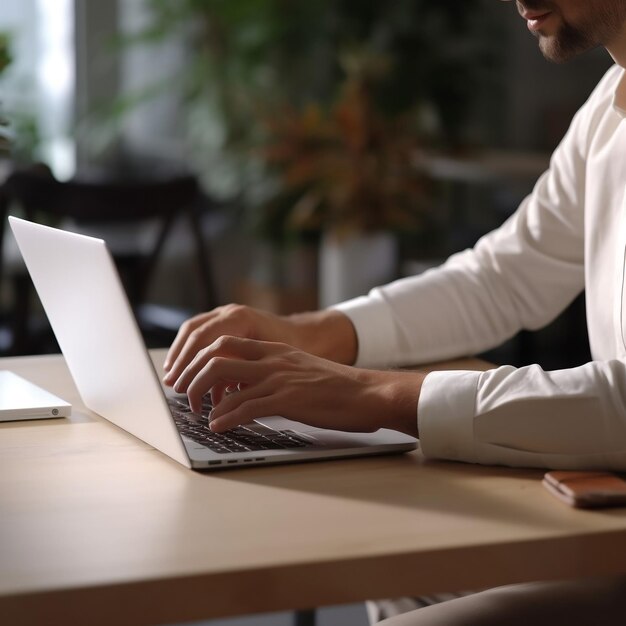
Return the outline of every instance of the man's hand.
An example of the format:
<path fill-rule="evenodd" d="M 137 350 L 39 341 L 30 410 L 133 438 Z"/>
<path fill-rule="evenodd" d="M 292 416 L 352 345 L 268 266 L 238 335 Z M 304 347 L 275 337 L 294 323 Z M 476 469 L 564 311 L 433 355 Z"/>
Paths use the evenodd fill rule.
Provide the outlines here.
<path fill-rule="evenodd" d="M 203 396 L 210 392 L 214 406 L 210 419 L 211 430 L 221 432 L 261 417 L 279 415 L 315 426 L 345 431 L 372 432 L 382 427 L 394 429 L 417 437 L 417 401 L 424 374 L 412 372 L 373 371 L 351 367 L 321 358 L 283 343 L 271 342 L 228 336 L 222 336 L 208 347 L 199 351 L 173 384 L 175 391 L 188 394 L 192 410 L 201 411 Z M 227 393 L 230 388 L 238 391 Z"/>
<path fill-rule="evenodd" d="M 338 362 L 352 364 L 356 360 L 357 350 L 357 340 L 355 331 L 349 318 L 340 312 L 334 310 L 314 312 L 288 316 L 279 316 L 240 305 L 227 305 L 188 319 L 181 327 L 175 340 L 169 350 L 164 365 L 165 373 L 164 382 L 169 385 L 174 383 L 200 350 L 210 345 L 223 335 L 235 336 L 266 341 L 283 342 L 310 353 Z"/>

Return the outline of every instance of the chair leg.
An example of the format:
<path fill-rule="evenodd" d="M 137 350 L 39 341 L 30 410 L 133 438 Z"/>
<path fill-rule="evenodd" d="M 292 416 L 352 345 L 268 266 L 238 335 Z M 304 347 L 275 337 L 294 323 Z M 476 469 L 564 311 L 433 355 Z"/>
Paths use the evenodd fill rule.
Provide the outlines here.
<path fill-rule="evenodd" d="M 295 612 L 294 621 L 294 626 L 315 626 L 316 618 L 315 609 L 308 610 L 301 610 Z"/>
<path fill-rule="evenodd" d="M 209 257 L 208 243 L 206 242 L 202 233 L 202 226 L 200 218 L 198 205 L 189 206 L 189 216 L 191 227 L 191 234 L 195 241 L 196 256 L 199 274 L 203 287 L 203 297 L 205 304 L 207 310 L 214 308 L 218 305 L 216 288 L 214 279 L 213 279 Z"/>
<path fill-rule="evenodd" d="M 30 307 L 30 296 L 31 284 L 29 276 L 27 274 L 19 272 L 13 278 L 13 309 L 10 322 L 11 326 L 11 341 L 10 354 L 15 355 L 19 355 L 28 354 L 31 347 L 31 343 L 29 333 Z"/>

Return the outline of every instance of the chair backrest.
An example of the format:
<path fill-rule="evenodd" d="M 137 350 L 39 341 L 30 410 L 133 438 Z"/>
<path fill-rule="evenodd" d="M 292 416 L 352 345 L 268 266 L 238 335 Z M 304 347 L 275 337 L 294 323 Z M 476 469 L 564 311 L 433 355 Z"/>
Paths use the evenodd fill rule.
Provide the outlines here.
<path fill-rule="evenodd" d="M 4 274 L 4 260 L 3 249 L 4 235 L 7 223 L 7 219 L 9 207 L 9 197 L 3 185 L 0 185 L 0 297 L 2 293 L 2 281 Z"/>
<path fill-rule="evenodd" d="M 55 179 L 45 166 L 12 172 L 3 186 L 5 196 L 11 201 L 17 202 L 28 220 L 37 221 L 47 218 L 70 218 L 79 224 L 129 225 L 150 221 L 157 221 L 159 225 L 155 240 L 147 253 L 134 255 L 134 264 L 131 272 L 121 268 L 131 302 L 135 308 L 143 304 L 149 284 L 164 244 L 170 233 L 175 219 L 179 216 L 184 216 L 188 219 L 194 243 L 205 308 L 213 308 L 216 304 L 215 291 L 200 220 L 200 208 L 206 201 L 195 178 L 190 175 L 178 175 L 165 178 L 137 180 L 77 180 L 62 182 Z"/>

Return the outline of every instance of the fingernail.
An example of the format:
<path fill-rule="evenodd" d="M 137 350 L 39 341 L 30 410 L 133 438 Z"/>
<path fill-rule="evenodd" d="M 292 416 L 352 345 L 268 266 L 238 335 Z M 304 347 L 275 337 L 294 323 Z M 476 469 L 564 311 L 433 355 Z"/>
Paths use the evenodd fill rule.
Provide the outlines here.
<path fill-rule="evenodd" d="M 210 421 L 209 426 L 210 430 L 214 432 L 219 432 L 218 428 L 220 421 L 218 420 L 212 420 L 214 421 Z"/>

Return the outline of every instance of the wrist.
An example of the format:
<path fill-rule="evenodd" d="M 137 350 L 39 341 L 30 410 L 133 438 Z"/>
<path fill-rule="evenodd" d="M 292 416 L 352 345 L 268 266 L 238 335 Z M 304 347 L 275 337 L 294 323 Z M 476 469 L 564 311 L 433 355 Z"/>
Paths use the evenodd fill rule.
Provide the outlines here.
<path fill-rule="evenodd" d="M 386 428 L 399 431 L 418 438 L 419 434 L 418 427 L 417 410 L 419 397 L 425 374 L 418 372 L 396 371 L 382 371 L 362 370 L 364 376 L 370 379 L 368 386 L 374 392 L 374 396 L 370 400 L 370 406 L 378 414 L 378 424 L 380 428 Z"/>
<path fill-rule="evenodd" d="M 355 329 L 351 321 L 345 314 L 335 310 L 324 310 L 290 315 L 288 318 L 294 328 L 294 336 L 292 340 L 292 345 L 312 354 L 340 363 L 351 365 L 356 361 L 358 349 L 358 342 Z"/>

